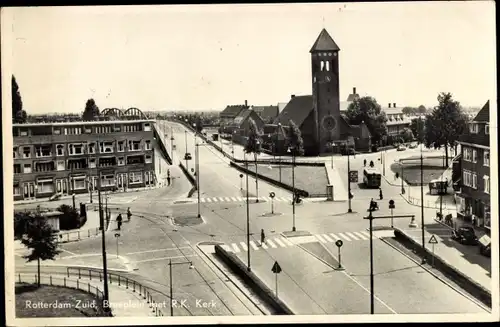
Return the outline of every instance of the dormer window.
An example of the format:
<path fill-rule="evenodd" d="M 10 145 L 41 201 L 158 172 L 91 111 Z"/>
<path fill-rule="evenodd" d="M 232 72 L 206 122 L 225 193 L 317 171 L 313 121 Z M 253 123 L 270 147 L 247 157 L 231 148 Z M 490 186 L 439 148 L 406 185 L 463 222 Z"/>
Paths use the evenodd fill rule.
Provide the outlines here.
<path fill-rule="evenodd" d="M 478 124 L 476 123 L 471 123 L 470 126 L 470 132 L 474 134 L 478 133 Z"/>
<path fill-rule="evenodd" d="M 486 124 L 485 127 L 485 134 L 488 135 L 489 135 L 489 124 Z"/>

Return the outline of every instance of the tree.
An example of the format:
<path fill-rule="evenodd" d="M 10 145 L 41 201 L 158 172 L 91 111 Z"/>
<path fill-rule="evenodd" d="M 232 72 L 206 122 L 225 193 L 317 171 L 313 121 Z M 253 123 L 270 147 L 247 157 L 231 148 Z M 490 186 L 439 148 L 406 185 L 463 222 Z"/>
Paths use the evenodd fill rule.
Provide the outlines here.
<path fill-rule="evenodd" d="M 197 132 L 197 133 L 201 133 L 203 129 L 203 122 L 201 117 L 199 115 L 196 119 L 195 125 L 196 124 L 195 128 Z"/>
<path fill-rule="evenodd" d="M 405 107 L 402 109 L 402 113 L 405 115 L 411 115 L 415 114 L 415 108 L 411 107 Z"/>
<path fill-rule="evenodd" d="M 40 260 L 53 260 L 61 251 L 58 250 L 58 244 L 54 235 L 54 231 L 45 218 L 38 214 L 28 213 L 32 217 L 28 220 L 29 222 L 21 240 L 22 244 L 32 251 L 30 254 L 23 256 L 29 262 L 37 260 L 38 272 L 38 287 L 40 287 Z"/>
<path fill-rule="evenodd" d="M 422 105 L 421 105 L 417 108 L 416 113 L 422 114 L 425 114 L 427 111 L 426 107 Z"/>
<path fill-rule="evenodd" d="M 378 144 L 384 135 L 387 135 L 387 118 L 384 112 L 382 112 L 381 107 L 373 97 L 364 97 L 356 98 L 349 106 L 346 114 L 349 124 L 358 125 L 363 122 L 367 125 L 372 137 L 372 143 Z"/>
<path fill-rule="evenodd" d="M 86 121 L 90 121 L 95 120 L 95 116 L 99 116 L 100 112 L 99 108 L 98 107 L 95 102 L 95 100 L 91 98 L 87 100 L 84 111 L 82 117 L 82 119 Z"/>
<path fill-rule="evenodd" d="M 302 140 L 301 132 L 297 125 L 291 120 L 289 122 L 289 128 L 287 132 L 287 146 L 289 149 L 291 154 L 295 156 L 300 156 L 304 155 L 303 138 Z"/>
<path fill-rule="evenodd" d="M 448 150 L 450 146 L 454 146 L 460 135 L 467 131 L 467 118 L 462 110 L 459 102 L 454 100 L 451 93 L 441 92 L 437 98 L 439 104 L 431 113 L 426 116 L 425 135 L 425 145 L 437 149 L 443 146 L 445 147 L 446 166 L 448 166 Z"/>
<path fill-rule="evenodd" d="M 56 209 L 63 214 L 60 217 L 60 229 L 62 230 L 66 230 L 78 228 L 80 227 L 80 216 L 77 209 L 65 204 L 62 204 Z"/>
<path fill-rule="evenodd" d="M 409 127 L 412 133 L 417 139 L 419 143 L 422 143 L 424 139 L 425 131 L 425 123 L 422 119 L 418 118 L 413 118 L 415 119 L 412 119 Z"/>
<path fill-rule="evenodd" d="M 403 140 L 403 142 L 410 142 L 414 139 L 414 135 L 411 129 L 409 128 L 404 128 L 400 133 L 400 135 Z"/>
<path fill-rule="evenodd" d="M 18 85 L 16 79 L 14 75 L 12 75 L 11 83 L 12 91 L 12 119 L 13 123 L 25 123 L 27 120 L 27 115 L 26 111 L 23 110 L 23 105 L 21 96 Z"/>
<path fill-rule="evenodd" d="M 258 195 L 258 181 L 257 168 L 258 170 L 257 161 L 257 155 L 260 154 L 262 142 L 261 137 L 262 135 L 257 126 L 254 120 L 251 117 L 249 120 L 249 132 L 248 136 L 247 141 L 244 148 L 245 153 L 254 153 L 254 158 L 256 173 L 256 198 L 257 198 L 256 202 L 259 202 Z"/>

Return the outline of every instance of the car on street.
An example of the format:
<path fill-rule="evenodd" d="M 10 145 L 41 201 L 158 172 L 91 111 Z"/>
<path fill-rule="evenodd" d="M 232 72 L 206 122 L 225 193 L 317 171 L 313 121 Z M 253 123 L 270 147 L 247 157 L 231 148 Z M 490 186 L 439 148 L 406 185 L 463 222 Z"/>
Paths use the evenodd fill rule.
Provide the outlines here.
<path fill-rule="evenodd" d="M 414 149 L 418 147 L 418 144 L 416 143 L 411 143 L 409 146 L 410 149 Z"/>
<path fill-rule="evenodd" d="M 475 245 L 478 243 L 478 239 L 473 228 L 471 227 L 460 227 L 457 229 L 452 231 L 452 238 L 462 244 L 469 245 Z"/>
<path fill-rule="evenodd" d="M 491 240 L 489 236 L 485 234 L 478 240 L 479 244 L 479 253 L 487 257 L 491 257 Z"/>
<path fill-rule="evenodd" d="M 406 149 L 407 148 L 403 145 L 399 145 L 397 148 L 397 151 L 405 151 Z"/>

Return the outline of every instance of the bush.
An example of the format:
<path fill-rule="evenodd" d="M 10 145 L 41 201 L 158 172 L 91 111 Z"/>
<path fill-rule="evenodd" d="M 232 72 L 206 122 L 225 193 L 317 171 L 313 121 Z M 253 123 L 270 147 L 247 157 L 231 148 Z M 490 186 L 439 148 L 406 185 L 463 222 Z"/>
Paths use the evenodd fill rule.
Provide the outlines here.
<path fill-rule="evenodd" d="M 71 206 L 63 204 L 57 208 L 57 211 L 64 213 L 60 216 L 60 220 L 59 225 L 60 230 L 66 230 L 78 228 L 82 225 L 78 211 Z"/>
<path fill-rule="evenodd" d="M 34 217 L 31 212 L 15 212 L 14 215 L 14 233 L 15 239 L 20 239 L 27 231 L 27 227 L 29 223 L 33 221 Z"/>

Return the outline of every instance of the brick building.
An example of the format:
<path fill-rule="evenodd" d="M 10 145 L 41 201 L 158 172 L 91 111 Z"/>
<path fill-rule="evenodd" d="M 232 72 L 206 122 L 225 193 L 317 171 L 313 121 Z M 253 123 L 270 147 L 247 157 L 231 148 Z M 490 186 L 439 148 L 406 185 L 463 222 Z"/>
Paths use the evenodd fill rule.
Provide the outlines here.
<path fill-rule="evenodd" d="M 136 188 L 156 185 L 156 179 L 154 165 L 154 120 L 147 119 L 139 109 L 131 108 L 124 112 L 117 109 L 105 109 L 99 121 L 66 122 L 13 124 L 14 188 L 14 200 L 18 200 L 50 197 L 56 194 L 63 195 L 85 193 L 98 188 L 99 182 L 103 190 Z"/>
<path fill-rule="evenodd" d="M 489 135 L 489 100 L 479 112 L 470 124 L 468 133 L 460 137 L 459 143 L 461 147 L 461 153 L 458 159 L 458 164 L 454 165 L 455 173 L 454 185 L 457 186 L 458 192 L 456 192 L 457 201 L 459 208 L 457 215 L 460 220 L 471 221 L 475 218 L 477 226 L 483 226 L 489 230 L 491 225 L 490 218 L 490 144 Z M 455 172 L 459 169 L 460 173 Z"/>

